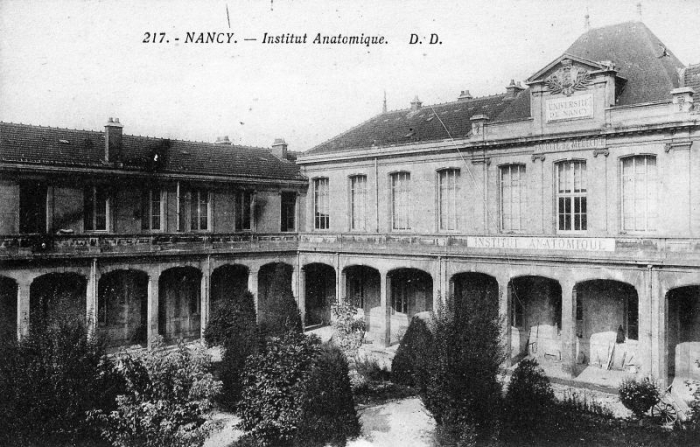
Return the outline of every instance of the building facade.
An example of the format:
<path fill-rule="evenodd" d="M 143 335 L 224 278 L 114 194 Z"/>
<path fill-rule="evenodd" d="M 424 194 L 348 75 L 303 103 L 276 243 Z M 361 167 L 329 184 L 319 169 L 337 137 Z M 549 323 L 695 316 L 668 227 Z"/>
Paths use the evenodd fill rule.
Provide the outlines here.
<path fill-rule="evenodd" d="M 103 132 L 84 131 L 2 123 L 0 129 L 0 326 L 3 338 L 25 335 L 31 325 L 60 314 L 84 317 L 113 346 L 144 345 L 158 333 L 168 341 L 200 337 L 213 304 L 246 288 L 258 294 L 259 314 L 264 316 L 267 290 L 276 265 L 284 263 L 290 284 L 295 274 L 298 226 L 302 224 L 306 182 L 287 152 L 286 142 L 279 140 L 269 149 L 235 146 L 226 137 L 212 144 L 123 135 L 123 125 L 111 117 Z"/>
<path fill-rule="evenodd" d="M 476 99 L 463 90 L 455 102 L 425 106 L 416 98 L 408 109 L 384 112 L 304 153 L 297 161 L 309 184 L 299 249 L 302 267 L 322 264 L 337 276 L 338 295 L 364 308 L 374 341 L 386 345 L 398 342 L 414 313 L 435 309 L 449 295 L 458 303 L 479 294 L 498 301 L 511 363 L 532 354 L 551 369 L 577 376 L 594 367 L 615 378 L 635 371 L 665 380 L 700 377 L 700 227 L 700 112 L 692 99 L 700 84 L 700 67 L 683 65 L 642 23 L 632 22 L 587 31 L 563 54 L 532 75 L 523 86 L 512 81 L 501 94 Z"/>
<path fill-rule="evenodd" d="M 0 123 L 0 334 L 7 339 L 25 334 L 33 323 L 61 311 L 83 316 L 114 346 L 145 344 L 159 333 L 168 340 L 200 337 L 214 303 L 247 288 L 255 294 L 259 317 L 264 318 L 272 275 L 282 265 L 308 327 L 330 322 L 333 301 L 349 301 L 364 310 L 370 340 L 385 347 L 399 342 L 414 314 L 435 309 L 451 295 L 457 304 L 478 295 L 497 301 L 511 365 L 527 355 L 536 356 L 549 372 L 585 377 L 586 371 L 598 368 L 613 379 L 635 372 L 668 381 L 700 377 L 700 205 L 700 114 L 693 95 L 700 87 L 700 65 L 685 67 L 642 23 L 631 22 L 586 32 L 565 52 L 522 84 L 511 82 L 501 94 L 475 98 L 465 89 L 454 102 L 425 106 L 416 98 L 407 109 L 382 113 L 293 159 L 282 139 L 268 149 L 235 146 L 225 139 L 212 144 L 123 135 L 121 123 L 110 119 L 103 133 Z"/>

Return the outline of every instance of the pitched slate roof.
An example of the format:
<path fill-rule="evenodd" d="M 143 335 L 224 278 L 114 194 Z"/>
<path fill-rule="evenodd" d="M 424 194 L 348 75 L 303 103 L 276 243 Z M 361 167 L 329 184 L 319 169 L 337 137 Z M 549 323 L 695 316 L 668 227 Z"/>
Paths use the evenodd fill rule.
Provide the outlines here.
<path fill-rule="evenodd" d="M 121 160 L 125 170 L 143 170 L 148 169 L 150 157 L 156 151 L 163 156 L 163 163 L 159 172 L 201 175 L 214 175 L 259 178 L 278 180 L 295 180 L 302 179 L 297 166 L 292 162 L 277 159 L 268 149 L 243 146 L 220 145 L 209 143 L 162 139 L 129 135 L 123 135 Z M 113 166 L 104 162 L 105 137 L 103 132 L 45 127 L 11 123 L 0 123 L 0 162 L 14 162 L 36 164 L 101 168 Z"/>
<path fill-rule="evenodd" d="M 424 106 L 417 110 L 407 109 L 382 113 L 351 129 L 309 150 L 305 154 L 340 151 L 356 148 L 367 148 L 373 146 L 379 146 L 411 143 L 452 138 L 459 138 L 467 136 L 472 128 L 470 118 L 475 115 L 483 114 L 494 120 L 511 102 L 505 94 L 475 98 L 429 106 Z"/>
<path fill-rule="evenodd" d="M 569 54 L 597 62 L 608 60 L 614 62 L 619 75 L 628 80 L 618 99 L 617 105 L 628 105 L 667 100 L 671 99 L 670 91 L 678 86 L 678 71 L 684 67 L 672 52 L 641 22 L 628 22 L 590 30 L 577 39 L 565 52 Z"/>
<path fill-rule="evenodd" d="M 700 100 L 700 64 L 688 66 L 684 73 L 684 86 L 693 88 L 695 92 L 694 96 L 696 103 Z"/>

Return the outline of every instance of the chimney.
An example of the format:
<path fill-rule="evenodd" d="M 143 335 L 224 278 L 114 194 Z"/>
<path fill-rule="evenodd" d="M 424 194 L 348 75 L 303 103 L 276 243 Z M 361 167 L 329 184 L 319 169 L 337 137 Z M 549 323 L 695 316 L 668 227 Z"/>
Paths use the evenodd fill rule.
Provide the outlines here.
<path fill-rule="evenodd" d="M 419 99 L 417 95 L 411 103 L 411 109 L 412 111 L 416 111 L 420 109 L 422 105 L 422 103 Z"/>
<path fill-rule="evenodd" d="M 462 90 L 459 97 L 458 96 L 458 101 L 464 101 L 468 100 L 473 99 L 472 95 L 470 94 L 469 90 Z"/>
<path fill-rule="evenodd" d="M 123 125 L 119 122 L 119 118 L 114 118 L 110 117 L 108 121 L 105 125 L 105 161 L 110 162 L 120 161 L 121 157 L 122 141 L 122 135 Z"/>
<path fill-rule="evenodd" d="M 220 145 L 232 145 L 232 143 L 229 138 L 229 136 L 225 136 L 221 137 L 217 137 L 215 144 Z"/>
<path fill-rule="evenodd" d="M 524 90 L 519 81 L 517 85 L 513 79 L 511 79 L 510 83 L 506 88 L 507 93 L 506 98 L 515 98 L 520 92 Z"/>
<path fill-rule="evenodd" d="M 276 138 L 273 143 L 271 151 L 274 156 L 282 160 L 287 160 L 287 149 L 288 145 L 283 138 Z"/>
<path fill-rule="evenodd" d="M 671 91 L 673 108 L 675 112 L 688 112 L 693 110 L 694 102 L 694 89 L 690 87 L 679 87 Z"/>
<path fill-rule="evenodd" d="M 470 118 L 472 125 L 472 135 L 474 136 L 483 135 L 484 126 L 489 119 L 487 115 L 483 114 L 476 114 Z"/>

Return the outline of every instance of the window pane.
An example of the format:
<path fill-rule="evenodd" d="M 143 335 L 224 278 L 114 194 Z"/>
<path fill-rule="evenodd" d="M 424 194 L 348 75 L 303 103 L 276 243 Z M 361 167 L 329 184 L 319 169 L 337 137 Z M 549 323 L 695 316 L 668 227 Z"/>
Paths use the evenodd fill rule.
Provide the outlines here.
<path fill-rule="evenodd" d="M 622 159 L 622 175 L 623 223 L 624 230 L 633 231 L 648 231 L 656 229 L 657 209 L 657 201 L 656 158 L 652 156 L 635 156 Z"/>
<path fill-rule="evenodd" d="M 525 167 L 521 165 L 506 166 L 501 168 L 501 205 L 502 229 L 506 231 L 518 230 L 522 230 L 522 210 L 524 207 L 524 200 L 525 196 L 524 191 L 525 184 L 524 183 Z"/>
<path fill-rule="evenodd" d="M 585 230 L 586 212 L 585 204 L 586 198 L 586 165 L 585 161 L 574 160 L 557 163 L 557 173 L 558 177 L 557 184 L 560 185 L 557 192 L 558 200 L 557 202 L 559 219 L 559 224 L 558 229 L 561 231 L 580 231 Z"/>
<path fill-rule="evenodd" d="M 329 180 L 326 178 L 314 179 L 314 197 L 315 219 L 315 229 L 329 229 L 329 203 L 328 199 L 329 189 Z"/>

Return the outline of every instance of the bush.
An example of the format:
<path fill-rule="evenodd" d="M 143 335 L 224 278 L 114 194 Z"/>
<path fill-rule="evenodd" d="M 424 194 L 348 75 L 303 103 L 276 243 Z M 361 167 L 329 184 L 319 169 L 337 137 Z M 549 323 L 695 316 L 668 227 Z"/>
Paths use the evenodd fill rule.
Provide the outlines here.
<path fill-rule="evenodd" d="M 421 392 L 425 392 L 428 381 L 428 372 L 434 340 L 432 329 L 432 313 L 425 312 L 414 316 L 409 325 L 392 362 L 391 371 L 392 381 L 398 384 L 417 387 Z"/>
<path fill-rule="evenodd" d="M 293 331 L 299 333 L 303 333 L 303 326 L 300 312 L 287 279 L 288 275 L 284 264 L 278 264 L 275 269 L 270 289 L 267 295 L 268 306 L 265 313 L 265 317 L 261 324 L 261 330 L 266 336 L 273 337 L 281 337 L 289 331 Z"/>
<path fill-rule="evenodd" d="M 525 359 L 520 362 L 512 374 L 504 402 L 503 422 L 502 426 L 506 434 L 516 439 L 520 438 L 533 439 L 546 426 L 556 403 L 555 397 L 551 386 L 543 371 L 535 360 Z"/>
<path fill-rule="evenodd" d="M 244 371 L 244 387 L 241 400 L 238 407 L 244 429 L 250 432 L 241 445 L 277 446 L 282 445 L 312 446 L 325 444 L 344 445 L 346 439 L 359 435 L 359 424 L 350 387 L 347 360 L 337 347 L 322 346 L 317 338 L 291 332 L 281 338 L 269 340 L 264 353 L 250 356 Z"/>
<path fill-rule="evenodd" d="M 212 407 L 212 400 L 220 391 L 222 385 L 209 374 L 210 360 L 201 347 L 192 350 L 181 343 L 176 350 L 167 349 L 159 339 L 151 350 L 134 353 L 122 353 L 118 361 L 117 368 L 126 381 L 126 392 L 117 397 L 118 408 L 113 412 L 95 411 L 90 417 L 100 425 L 103 437 L 115 446 L 124 447 L 138 446 L 149 447 L 172 446 L 195 446 L 203 443 L 207 434 L 204 424 Z"/>
<path fill-rule="evenodd" d="M 348 374 L 348 365 L 345 357 L 340 349 L 326 345 L 314 361 L 303 391 L 303 397 L 301 407 L 301 413 L 294 444 L 298 446 L 322 447 L 330 444 L 336 446 L 344 446 L 347 440 L 358 436 L 360 432 L 360 426 L 355 407 Z"/>
<path fill-rule="evenodd" d="M 435 321 L 434 345 L 429 362 L 429 379 L 424 391 L 419 394 L 425 406 L 432 414 L 438 425 L 451 424 L 472 427 L 477 437 L 483 440 L 489 439 L 497 433 L 499 414 L 501 403 L 501 386 L 498 380 L 499 368 L 505 357 L 500 341 L 500 323 L 497 300 L 490 300 L 485 296 L 475 295 L 461 304 L 459 313 L 454 311 L 454 302 L 451 297 L 440 310 Z"/>
<path fill-rule="evenodd" d="M 87 412 L 94 409 L 109 411 L 115 406 L 114 399 L 123 386 L 105 353 L 104 345 L 96 337 L 90 337 L 82 320 L 64 320 L 34 329 L 20 341 L 3 346 L 0 350 L 0 435 L 0 445 L 46 445 L 50 441 L 60 445 L 91 437 L 99 434 L 86 421 Z"/>
<path fill-rule="evenodd" d="M 254 298 L 250 291 L 246 291 L 240 296 L 225 300 L 214 310 L 210 322 L 205 331 L 205 340 L 208 345 L 221 345 L 223 350 L 221 365 L 222 392 L 220 396 L 220 401 L 226 408 L 233 409 L 240 398 L 242 387 L 241 381 L 242 373 L 247 357 L 258 352 L 260 338 L 256 321 Z"/>
<path fill-rule="evenodd" d="M 238 408 L 244 430 L 250 431 L 251 436 L 255 438 L 263 445 L 289 444 L 293 441 L 299 421 L 305 383 L 311 369 L 312 364 L 320 349 L 320 345 L 317 337 L 308 337 L 295 332 L 289 332 L 281 338 L 271 340 L 267 343 L 265 352 L 250 356 L 245 366 L 243 377 L 243 389 Z"/>
<path fill-rule="evenodd" d="M 660 397 L 658 386 L 647 377 L 639 381 L 633 378 L 627 378 L 622 381 L 619 388 L 619 397 L 624 406 L 634 413 L 635 417 L 641 419 L 650 408 L 659 401 Z"/>
<path fill-rule="evenodd" d="M 332 311 L 335 318 L 332 325 L 334 330 L 333 339 L 333 343 L 339 347 L 347 357 L 356 357 L 358 351 L 362 344 L 365 332 L 365 323 L 364 318 L 357 316 L 357 309 L 353 304 L 343 303 L 337 303 L 332 307 Z"/>

